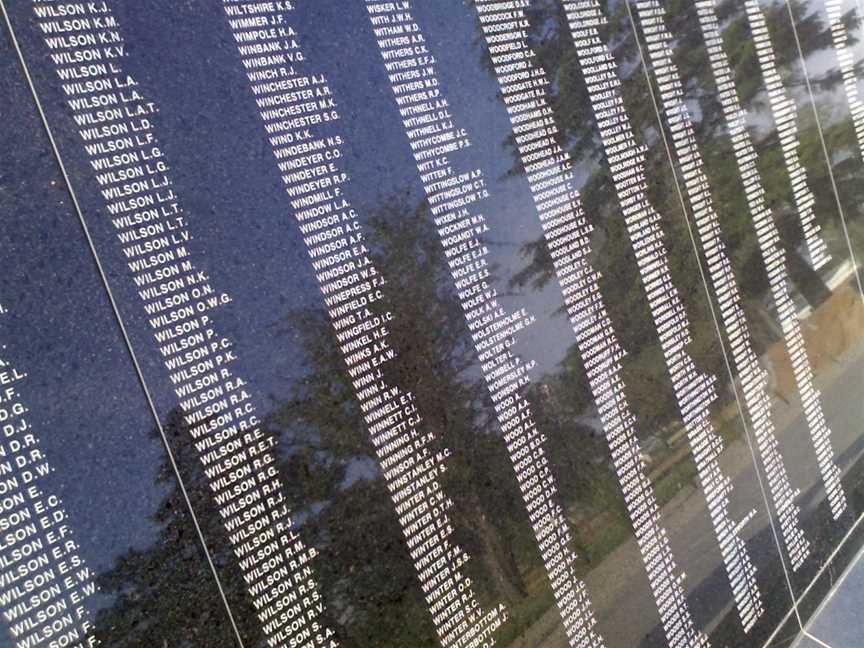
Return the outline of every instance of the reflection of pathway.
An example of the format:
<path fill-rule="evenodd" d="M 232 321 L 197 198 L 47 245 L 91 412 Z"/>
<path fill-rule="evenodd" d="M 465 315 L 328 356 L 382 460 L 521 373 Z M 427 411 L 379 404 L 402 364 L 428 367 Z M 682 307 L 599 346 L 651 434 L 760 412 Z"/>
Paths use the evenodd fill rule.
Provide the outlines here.
<path fill-rule="evenodd" d="M 834 585 L 822 604 L 807 624 L 806 629 L 810 636 L 819 640 L 823 644 L 832 648 L 845 648 L 861 645 L 861 638 L 864 634 L 864 620 L 860 613 L 860 602 L 864 596 L 864 551 L 859 551 L 849 566 Z M 816 644 L 802 636 L 795 644 L 791 648 L 807 648 Z"/>
<path fill-rule="evenodd" d="M 864 310 L 859 293 L 852 287 L 852 283 L 847 281 L 844 287 L 838 289 L 806 319 L 802 321 L 802 331 L 806 347 L 813 371 L 817 376 L 836 362 L 864 337 Z M 797 399 L 795 382 L 788 355 L 782 343 L 776 343 L 769 348 L 764 357 L 765 364 L 770 365 L 775 381 L 776 395 L 787 400 Z"/>
<path fill-rule="evenodd" d="M 826 414 L 830 417 L 841 469 L 847 471 L 864 453 L 858 431 L 864 412 L 860 391 L 860 376 L 864 375 L 864 309 L 859 295 L 849 287 L 839 290 L 817 310 L 805 324 L 808 348 L 812 349 L 814 370 L 819 371 L 816 380 L 823 393 Z M 660 621 L 655 608 L 646 597 L 647 589 L 633 585 L 644 580 L 643 567 L 635 540 L 630 539 L 611 552 L 585 579 L 597 612 L 598 621 L 610 648 L 629 647 L 635 637 L 642 637 L 652 632 Z M 793 391 L 785 393 L 793 405 L 787 406 L 780 397 L 775 402 L 775 420 L 787 464 L 794 468 L 794 485 L 804 493 L 818 493 L 819 500 L 799 502 L 806 511 L 811 511 L 825 496 L 820 484 L 820 474 L 809 443 L 807 425 L 801 414 L 800 404 Z M 688 485 L 663 507 L 663 518 L 676 546 L 689 548 L 690 556 L 707 555 L 714 552 L 711 534 L 704 533 L 705 502 L 698 490 Z M 721 458 L 723 469 L 733 479 L 737 493 L 760 493 L 750 451 L 742 438 L 729 443 Z M 507 648 L 568 648 L 556 609 L 550 609 L 518 639 Z M 700 589 L 700 607 L 709 610 L 715 624 L 731 611 L 728 587 Z M 712 580 L 718 565 L 710 560 L 689 565 L 685 583 L 690 594 Z M 781 340 L 764 355 L 773 362 L 778 376 L 778 391 L 783 389 L 785 374 L 792 378 Z M 770 534 L 768 527 L 751 524 L 743 530 L 748 541 L 759 533 Z M 775 587 L 786 587 L 785 581 Z M 789 443 L 794 438 L 801 442 Z"/>

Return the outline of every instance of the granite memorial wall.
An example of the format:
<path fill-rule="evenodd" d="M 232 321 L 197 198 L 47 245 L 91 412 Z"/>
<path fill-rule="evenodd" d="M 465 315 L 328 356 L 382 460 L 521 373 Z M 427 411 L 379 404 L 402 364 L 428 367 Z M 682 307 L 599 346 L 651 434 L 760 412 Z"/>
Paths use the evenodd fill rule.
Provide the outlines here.
<path fill-rule="evenodd" d="M 864 302 L 858 258 L 864 253 L 864 83 L 861 0 L 459 0 L 105 1 L 0 0 L 0 156 L 0 644 L 12 647 L 167 646 L 669 648 L 788 645 L 862 541 L 858 526 L 864 506 Z"/>

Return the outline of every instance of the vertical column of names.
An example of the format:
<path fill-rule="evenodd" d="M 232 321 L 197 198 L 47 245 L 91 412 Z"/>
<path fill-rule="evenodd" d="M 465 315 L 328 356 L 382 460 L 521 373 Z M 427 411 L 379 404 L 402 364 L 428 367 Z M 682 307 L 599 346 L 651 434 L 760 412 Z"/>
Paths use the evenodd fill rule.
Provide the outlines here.
<path fill-rule="evenodd" d="M 741 534 L 744 526 L 756 513 L 752 510 L 740 521 L 733 521 L 728 511 L 733 485 L 718 463 L 724 442 L 714 429 L 710 409 L 717 397 L 716 377 L 701 373 L 685 349 L 691 340 L 687 313 L 671 275 L 660 215 L 649 201 L 645 162 L 646 148 L 637 142 L 625 108 L 615 61 L 598 33 L 607 21 L 595 0 L 562 0 L 596 121 L 650 308 L 696 464 L 700 482 L 708 505 L 711 519 L 739 616 L 745 629 L 749 629 L 764 611 L 755 575 L 756 569 Z"/>
<path fill-rule="evenodd" d="M 636 430 L 636 422 L 627 400 L 621 372 L 621 359 L 626 355 L 617 338 L 599 287 L 600 274 L 591 266 L 591 227 L 584 211 L 579 194 L 573 187 L 573 163 L 559 145 L 560 132 L 552 119 L 545 73 L 532 60 L 533 55 L 527 40 L 528 21 L 521 1 L 479 0 L 476 5 L 481 26 L 512 126 L 515 139 L 536 207 L 596 405 L 605 430 L 612 457 L 669 645 L 675 648 L 690 648 L 708 643 L 696 629 L 683 588 L 683 574 L 678 574 L 652 485 L 647 477 Z"/>
<path fill-rule="evenodd" d="M 333 631 L 322 623 L 324 608 L 311 565 L 318 551 L 306 545 L 295 530 L 277 468 L 275 439 L 263 432 L 250 386 L 231 368 L 237 359 L 231 340 L 218 332 L 212 313 L 233 301 L 229 295 L 216 291 L 207 274 L 198 268 L 187 246 L 193 238 L 154 131 L 155 103 L 146 99 L 137 81 L 124 71 L 125 44 L 116 19 L 106 2 L 73 3 L 33 0 L 35 15 L 105 204 L 106 211 L 95 227 L 113 227 L 121 250 L 190 433 L 269 646 L 336 647 Z"/>
<path fill-rule="evenodd" d="M 223 0 L 225 12 L 271 145 L 294 216 L 305 243 L 341 351 L 435 627 L 442 647 L 475 648 L 494 645 L 494 634 L 507 617 L 502 605 L 484 613 L 464 568 L 470 557 L 452 538 L 454 530 L 448 511 L 453 505 L 441 483 L 450 449 L 437 449 L 436 433 L 424 427 L 413 393 L 386 381 L 385 367 L 397 358 L 397 350 L 390 345 L 389 334 L 395 315 L 383 307 L 385 278 L 379 273 L 366 248 L 364 230 L 346 192 L 350 178 L 343 167 L 342 136 L 326 130 L 340 122 L 338 106 L 324 74 L 312 70 L 298 41 L 297 29 L 286 20 L 287 3 Z"/>
<path fill-rule="evenodd" d="M 830 438 L 831 434 L 824 416 L 820 394 L 813 384 L 813 374 L 804 344 L 801 326 L 789 288 L 789 278 L 779 232 L 766 202 L 766 195 L 756 163 L 757 155 L 747 129 L 746 114 L 738 97 L 729 60 L 724 51 L 720 26 L 713 0 L 696 0 L 696 9 L 725 120 L 747 200 L 775 307 L 777 311 L 819 466 L 833 516 L 838 519 L 847 507 L 846 499 Z"/>
<path fill-rule="evenodd" d="M 819 233 L 821 228 L 816 222 L 815 199 L 809 186 L 806 169 L 801 163 L 799 152 L 800 144 L 798 140 L 797 109 L 795 104 L 788 95 L 777 70 L 776 59 L 766 21 L 758 0 L 745 0 L 745 9 L 775 124 L 778 134 L 785 165 L 792 187 L 793 197 L 804 234 L 805 241 L 813 268 L 818 270 L 828 263 L 831 258 L 827 251 L 827 246 Z"/>
<path fill-rule="evenodd" d="M 40 448 L 40 442 L 27 417 L 28 412 L 18 388 L 27 375 L 8 359 L 6 345 L 0 345 L 0 479 L 0 609 L 12 635 L 14 648 L 24 648 L 41 645 L 87 647 L 100 645 L 93 632 L 88 600 L 97 590 L 92 574 L 81 556 L 62 501 L 59 497 L 45 491 L 44 478 L 53 471 Z M 0 317 L 6 312 L 0 306 Z"/>
<path fill-rule="evenodd" d="M 843 19 L 843 0 L 825 0 L 825 7 L 833 46 L 836 54 L 853 125 L 860 153 L 864 157 L 864 106 L 859 93 L 855 62 L 850 45 L 850 37 Z M 788 0 L 787 0 L 790 16 L 794 27 L 794 18 Z M 858 9 L 859 19 L 864 18 L 861 14 L 862 10 L 859 3 Z"/>
<path fill-rule="evenodd" d="M 488 195 L 481 169 L 456 172 L 450 158 L 471 145 L 467 133 L 454 123 L 448 100 L 440 88 L 433 54 L 427 50 L 425 35 L 412 14 L 412 2 L 381 2 L 367 0 L 366 6 L 406 133 L 442 244 L 504 438 L 570 646 L 603 647 L 585 585 L 575 572 L 577 557 L 571 547 L 572 539 L 565 512 L 558 499 L 556 480 L 551 471 L 545 447 L 546 437 L 536 426 L 530 403 L 520 392 L 529 382 L 534 361 L 525 361 L 511 351 L 518 334 L 535 320 L 524 308 L 509 313 L 498 303 L 496 289 L 489 284 L 488 252 L 480 237 L 489 228 L 479 206 Z"/>
<path fill-rule="evenodd" d="M 658 83 L 662 106 L 671 135 L 700 242 L 706 259 L 711 285 L 728 339 L 734 364 L 741 380 L 742 391 L 785 544 L 793 569 L 798 569 L 809 555 L 810 545 L 805 536 L 800 521 L 801 511 L 794 501 L 799 492 L 792 488 L 784 462 L 779 450 L 768 391 L 768 377 L 755 352 L 742 304 L 742 297 L 727 251 L 700 150 L 697 143 L 691 117 L 684 99 L 684 88 L 678 68 L 673 59 L 672 38 L 666 27 L 663 7 L 655 0 L 635 0 L 649 57 Z"/>

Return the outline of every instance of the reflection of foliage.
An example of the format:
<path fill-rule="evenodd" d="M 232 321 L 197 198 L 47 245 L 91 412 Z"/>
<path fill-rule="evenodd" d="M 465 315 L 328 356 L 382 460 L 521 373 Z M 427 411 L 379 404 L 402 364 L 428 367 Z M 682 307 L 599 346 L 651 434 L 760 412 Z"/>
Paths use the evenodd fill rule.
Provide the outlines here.
<path fill-rule="evenodd" d="M 528 11 L 531 49 L 551 84 L 550 101 L 559 134 L 559 143 L 574 161 L 582 201 L 594 229 L 594 265 L 602 274 L 602 291 L 621 342 L 630 354 L 624 374 L 629 396 L 645 431 L 668 426 L 678 410 L 669 389 L 665 364 L 658 346 L 646 340 L 651 320 L 594 119 L 588 95 L 562 5 L 558 0 L 532 0 Z M 693 3 L 686 0 L 664 0 L 666 22 L 675 39 L 675 61 L 685 82 L 685 98 L 693 115 L 696 134 L 711 183 L 711 191 L 742 293 L 757 352 L 761 353 L 781 335 L 768 296 L 767 278 L 717 95 Z M 809 79 L 816 95 L 823 131 L 821 135 L 811 111 L 794 39 L 785 1 L 763 4 L 775 48 L 776 62 L 791 95 L 798 101 L 799 153 L 816 200 L 815 209 L 835 262 L 828 273 L 849 257 L 820 137 L 831 153 L 831 165 L 857 254 L 861 253 L 864 189 L 861 160 L 837 70 Z M 618 64 L 625 105 L 636 135 L 647 148 L 646 161 L 650 200 L 662 217 L 673 278 L 686 303 L 691 324 L 691 354 L 702 368 L 725 380 L 727 376 L 713 326 L 681 209 L 627 12 L 625 3 L 599 0 L 610 23 L 602 34 Z M 752 133 L 759 157 L 758 163 L 770 207 L 780 229 L 792 286 L 797 291 L 799 304 L 819 305 L 829 294 L 823 277 L 813 270 L 802 251 L 802 235 L 777 133 L 773 126 L 753 43 L 742 0 L 721 0 L 717 5 L 724 31 L 724 50 L 729 54 L 740 99 L 751 115 Z M 590 404 L 581 362 L 574 345 L 551 381 L 576 416 Z M 555 281 L 554 267 L 543 239 L 524 244 L 525 267 L 510 280 L 514 287 L 540 289 Z M 793 0 L 792 9 L 805 58 L 831 48 L 830 32 L 822 16 Z M 680 462 L 655 484 L 662 503 L 680 487 L 681 472 L 692 469 L 689 460 Z M 733 645 L 740 637 L 740 622 L 732 612 L 715 634 L 720 645 Z M 814 555 L 825 557 L 838 539 L 820 534 L 814 541 Z M 510 176 L 524 173 L 512 135 L 503 144 L 513 158 Z M 858 25 L 851 11 L 843 18 L 851 34 Z M 659 627 L 645 645 L 664 644 Z M 764 574 L 765 583 L 782 582 L 782 573 Z M 829 524 L 824 506 L 817 515 L 825 518 L 824 529 L 847 528 Z M 784 610 L 785 599 L 772 610 Z M 773 546 L 772 538 L 766 537 L 765 546 Z M 484 52 L 485 67 L 492 68 Z"/>
<path fill-rule="evenodd" d="M 367 236 L 375 263 L 386 280 L 387 309 L 394 314 L 390 344 L 401 353 L 386 380 L 415 392 L 425 424 L 453 453 L 442 482 L 455 503 L 453 519 L 457 540 L 474 558 L 471 570 L 483 602 L 506 602 L 512 613 L 508 631 L 517 632 L 520 624 L 532 623 L 551 603 L 545 599 L 545 581 L 506 450 L 493 418 L 464 318 L 430 214 L 425 204 L 414 209 L 395 198 L 374 211 L 369 218 Z M 320 512 L 308 520 L 327 558 L 321 563 L 321 575 L 328 598 L 353 645 L 424 646 L 431 636 L 425 604 L 419 599 L 413 566 L 407 558 L 386 492 L 374 466 L 374 453 L 361 425 L 360 413 L 324 313 L 292 313 L 288 325 L 307 351 L 307 372 L 271 420 L 292 441 L 286 474 L 302 474 L 312 479 L 292 480 L 297 501 L 320 502 Z M 606 472 L 602 442 L 576 422 L 578 413 L 556 385 L 546 385 L 532 396 L 539 427 L 547 434 L 553 467 L 566 502 L 584 504 L 582 512 L 607 508 L 606 491 L 596 491 Z M 595 555 L 605 553 L 598 543 Z"/>
<path fill-rule="evenodd" d="M 383 202 L 367 219 L 367 238 L 376 265 L 385 279 L 386 309 L 395 313 L 389 340 L 400 356 L 387 370 L 387 380 L 415 393 L 425 424 L 453 453 L 442 482 L 455 503 L 452 513 L 457 540 L 474 559 L 468 566 L 484 605 L 505 601 L 512 613 L 508 632 L 516 633 L 545 613 L 551 601 L 506 450 L 495 423 L 445 259 L 426 205 L 413 207 L 400 198 Z M 343 646 L 418 647 L 437 645 L 427 611 L 330 325 L 324 309 L 291 312 L 284 323 L 305 351 L 305 369 L 264 424 L 282 440 L 280 469 L 289 500 L 296 504 L 306 541 L 322 550 L 315 570 Z M 645 342 L 645 327 L 650 318 L 624 226 L 594 128 L 588 98 L 559 2 L 535 0 L 530 11 L 535 52 L 554 85 L 553 109 L 566 148 L 583 171 L 582 199 L 596 228 L 596 265 L 603 274 L 603 290 L 623 346 L 631 351 L 625 378 L 634 407 L 644 421 L 666 425 L 677 410 L 658 348 Z M 99 584 L 117 599 L 98 619 L 107 646 L 232 646 L 230 629 L 186 511 L 182 493 L 174 486 L 153 518 L 161 527 L 159 541 L 148 549 L 129 551 Z M 609 473 L 604 442 L 580 422 L 591 400 L 575 346 L 569 350 L 558 371 L 530 393 L 537 423 L 547 436 L 549 453 L 586 570 L 625 538 L 627 524 L 617 486 Z M 698 134 L 713 185 L 716 204 L 749 305 L 762 309 L 766 284 L 733 157 L 722 132 L 723 124 L 692 3 L 669 1 L 670 30 L 679 37 L 677 63 L 688 82 L 688 99 L 698 106 Z M 673 274 L 692 311 L 692 352 L 707 370 L 724 377 L 716 335 L 700 296 L 704 294 L 661 143 L 623 5 L 610 5 L 610 34 L 624 80 L 625 98 L 636 132 L 645 136 L 652 202 L 665 218 Z M 247 645 L 261 645 L 261 633 L 189 437 L 176 413 L 165 428 Z M 800 240 L 775 133 L 756 133 L 770 203 L 784 231 L 795 282 L 809 301 L 818 303 L 825 288 L 796 251 Z M 736 68 L 742 100 L 755 112 L 765 105 L 741 2 L 722 2 L 727 47 Z M 825 132 L 840 190 L 851 206 L 846 215 L 857 221 L 864 190 L 849 120 L 831 121 Z M 821 211 L 834 209 L 815 124 L 801 123 L 802 154 Z M 539 241 L 525 245 L 526 267 L 511 280 L 517 287 L 539 289 L 555 279 L 546 245 Z M 808 55 L 826 48 L 830 41 L 823 23 L 794 5 Z M 776 42 L 790 42 L 783 5 L 775 5 L 769 17 Z M 795 86 L 801 83 L 793 48 L 778 48 L 779 62 Z M 758 343 L 764 347 L 776 333 L 753 317 Z M 817 88 L 832 93 L 840 79 L 830 75 L 818 80 Z M 665 501 L 683 477 L 676 472 L 667 479 L 670 493 L 658 492 Z M 166 462 L 157 480 L 174 484 L 171 469 Z M 522 173 L 517 160 L 512 173 Z"/>
<path fill-rule="evenodd" d="M 389 342 L 400 356 L 387 371 L 386 381 L 414 392 L 426 426 L 453 452 L 442 482 L 456 504 L 452 514 L 458 542 L 474 557 L 473 571 L 483 574 L 479 587 L 492 587 L 480 597 L 510 604 L 525 599 L 524 569 L 520 556 L 531 555 L 529 531 L 504 445 L 495 429 L 461 309 L 430 214 L 425 205 L 413 209 L 394 199 L 373 211 L 368 222 L 367 238 L 374 262 L 386 280 L 386 309 L 394 313 Z M 292 482 L 300 501 L 324 501 L 320 513 L 309 520 L 329 560 L 322 561 L 322 580 L 353 645 L 426 646 L 432 636 L 426 608 L 419 596 L 413 567 L 405 551 L 388 496 L 375 466 L 374 452 L 362 426 L 360 411 L 324 312 L 296 312 L 289 317 L 288 326 L 300 339 L 307 352 L 307 373 L 273 417 L 273 424 L 287 431 L 292 443 L 286 472 L 307 477 Z"/>
<path fill-rule="evenodd" d="M 132 549 L 119 559 L 111 570 L 100 577 L 100 589 L 116 596 L 115 604 L 100 613 L 97 625 L 103 644 L 118 647 L 206 646 L 216 648 L 234 646 L 236 641 L 210 569 L 206 562 L 183 495 L 177 484 L 174 472 L 166 458 L 155 481 L 158 488 L 171 488 L 152 517 L 161 529 L 158 541 L 145 549 Z M 257 621 L 245 602 L 245 587 L 235 562 L 189 433 L 180 415 L 175 410 L 163 426 L 182 474 L 189 497 L 207 541 L 208 550 L 216 563 L 220 578 L 242 632 L 250 646 L 259 645 L 260 637 Z M 155 428 L 151 435 L 159 437 Z"/>
<path fill-rule="evenodd" d="M 444 255 L 427 206 L 410 207 L 401 199 L 392 199 L 372 211 L 366 225 L 366 240 L 377 268 L 385 278 L 386 309 L 394 313 L 389 342 L 400 354 L 387 368 L 386 380 L 414 393 L 426 426 L 453 452 L 441 481 L 454 503 L 452 515 L 457 540 L 473 558 L 467 567 L 486 607 L 503 601 L 513 613 L 507 630 L 518 633 L 520 625 L 533 623 L 552 603 L 503 440 L 496 424 Z M 294 503 L 305 540 L 322 551 L 315 565 L 331 618 L 343 646 L 414 647 L 437 645 L 429 614 L 370 443 L 352 387 L 324 308 L 291 312 L 283 325 L 305 350 L 306 367 L 263 424 L 280 439 L 280 470 L 289 500 Z M 179 489 L 168 493 L 154 518 L 163 530 L 156 545 L 124 556 L 102 582 L 103 589 L 118 596 L 117 603 L 103 614 L 100 626 L 128 639 L 123 645 L 227 645 L 227 626 L 210 573 L 202 560 Z M 556 383 L 532 394 L 538 425 L 548 434 L 551 459 L 566 502 L 585 502 L 577 514 L 609 508 L 606 470 L 602 441 L 576 422 L 577 412 Z M 165 429 L 242 633 L 252 646 L 261 644 L 260 628 L 251 607 L 187 430 L 175 413 Z M 601 557 L 608 528 L 585 540 L 587 557 Z M 173 479 L 167 461 L 159 477 L 159 483 Z M 154 619 L 176 619 L 156 628 Z"/>
<path fill-rule="evenodd" d="M 595 266 L 602 274 L 602 288 L 622 345 L 632 353 L 625 377 L 634 407 L 644 421 L 663 424 L 676 410 L 660 352 L 644 342 L 645 329 L 650 316 L 594 120 L 587 91 L 561 3 L 556 0 L 534 0 L 527 12 L 531 26 L 529 37 L 536 59 L 551 82 L 551 103 L 561 143 L 576 164 L 583 204 L 594 227 Z M 767 294 L 767 281 L 721 111 L 693 3 L 682 0 L 666 1 L 666 21 L 675 39 L 675 60 L 685 84 L 686 101 L 691 105 L 700 146 L 712 185 L 712 194 L 747 306 L 758 351 L 778 338 Z M 693 253 L 666 153 L 662 142 L 625 4 L 602 1 L 609 25 L 601 34 L 617 60 L 625 104 L 634 129 L 647 147 L 646 162 L 650 201 L 663 216 L 672 275 L 691 315 L 692 354 L 705 370 L 722 377 L 726 375 Z M 753 131 L 768 200 L 782 232 L 791 278 L 803 301 L 816 305 L 828 294 L 821 279 L 800 252 L 802 238 L 776 132 L 759 127 Z M 732 64 L 741 101 L 755 115 L 766 114 L 767 101 L 742 1 L 724 0 L 717 9 L 724 27 L 724 45 Z M 799 112 L 800 153 L 817 201 L 816 208 L 835 258 L 848 258 L 816 124 L 806 103 Z M 859 220 L 864 188 L 851 120 L 845 116 L 823 124 L 847 218 Z M 525 244 L 526 266 L 511 279 L 514 286 L 538 289 L 554 281 L 554 269 L 542 239 Z M 830 33 L 822 18 L 796 1 L 792 6 L 805 55 L 809 56 L 831 46 Z M 776 47 L 777 63 L 792 93 L 804 97 L 804 83 L 795 47 Z M 785 2 L 764 6 L 775 44 L 794 42 Z M 837 103 L 840 77 L 833 73 L 811 80 L 827 104 Z M 512 175 L 523 173 L 512 135 L 505 143 L 513 158 Z M 561 373 L 580 372 L 578 357 L 573 351 L 562 366 Z M 583 405 L 591 402 L 577 380 L 569 380 Z M 850 28 L 856 25 L 851 13 L 845 19 Z"/>

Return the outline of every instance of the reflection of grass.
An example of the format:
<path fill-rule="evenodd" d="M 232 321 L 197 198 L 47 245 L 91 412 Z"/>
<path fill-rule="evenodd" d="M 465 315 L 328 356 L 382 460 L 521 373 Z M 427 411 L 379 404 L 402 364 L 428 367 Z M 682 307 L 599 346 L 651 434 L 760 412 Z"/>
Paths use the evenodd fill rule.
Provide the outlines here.
<path fill-rule="evenodd" d="M 570 527 L 574 537 L 573 547 L 579 560 L 576 566 L 576 575 L 582 579 L 605 557 L 629 538 L 632 533 L 615 477 L 611 474 L 599 472 L 590 479 L 590 490 L 581 493 L 579 499 L 569 507 L 571 515 L 591 510 L 595 513 L 578 521 L 570 520 Z M 520 543 L 517 562 L 524 565 L 534 563 L 524 576 L 528 596 L 523 600 L 508 603 L 508 621 L 496 643 L 507 645 L 526 633 L 549 611 L 555 609 L 555 602 L 543 566 L 537 562 L 536 546 L 533 542 L 524 546 Z M 556 621 L 559 614 L 555 611 Z"/>
<path fill-rule="evenodd" d="M 714 420 L 715 428 L 723 440 L 725 448 L 742 437 L 742 430 L 741 423 L 737 406 L 734 402 L 721 412 L 722 420 Z"/>
<path fill-rule="evenodd" d="M 659 507 L 662 507 L 674 498 L 674 496 L 685 486 L 696 480 L 697 475 L 697 471 L 695 463 L 688 453 L 682 460 L 678 462 L 655 483 L 655 493 Z"/>
<path fill-rule="evenodd" d="M 504 625 L 496 639 L 496 643 L 505 646 L 510 644 L 524 633 L 541 618 L 551 608 L 555 606 L 554 597 L 551 590 L 546 586 L 535 592 L 530 592 L 528 597 L 516 604 L 511 604 L 508 608 L 508 622 Z"/>
<path fill-rule="evenodd" d="M 632 529 L 626 514 L 620 506 L 610 507 L 594 519 L 603 519 L 602 524 L 595 524 L 588 539 L 577 529 L 576 534 L 583 549 L 584 557 L 591 563 L 599 562 L 632 536 Z M 695 482 L 697 475 L 696 467 L 689 454 L 672 466 L 654 485 L 658 505 L 662 507 L 674 498 L 682 488 Z"/>
<path fill-rule="evenodd" d="M 599 532 L 595 532 L 594 537 L 591 541 L 585 544 L 583 552 L 585 557 L 592 564 L 584 565 L 585 572 L 590 571 L 594 563 L 598 563 L 621 544 L 631 537 L 632 531 L 628 520 L 617 515 L 610 516 Z"/>
<path fill-rule="evenodd" d="M 577 577 L 584 579 L 615 550 L 633 538 L 632 528 L 623 503 L 617 479 L 604 463 L 568 498 L 568 515 L 573 536 L 573 547 L 579 559 L 576 569 Z M 500 645 L 508 645 L 519 637 L 530 644 L 549 631 L 549 623 L 537 624 L 546 615 L 554 615 L 554 624 L 560 623 L 554 600 L 543 567 L 536 560 L 536 546 L 527 541 L 519 553 L 523 557 L 529 594 L 527 599 L 508 605 L 509 622 L 502 631 Z M 685 489 L 698 489 L 698 473 L 683 425 L 677 420 L 654 435 L 666 444 L 656 451 L 653 445 L 648 470 L 658 504 L 662 509 Z M 745 440 L 738 405 L 732 393 L 725 393 L 715 407 L 712 419 L 713 428 L 722 441 L 725 450 Z M 821 564 L 837 543 L 837 535 L 847 527 L 834 524 L 827 516 L 826 507 L 822 506 L 814 517 L 813 526 L 821 531 L 813 536 L 814 552 L 811 570 Z M 718 645 L 736 645 L 741 636 L 737 614 L 732 611 L 721 620 L 713 632 L 720 640 Z M 770 633 L 785 608 L 781 603 L 788 594 L 785 590 L 776 589 L 777 602 L 771 609 L 772 619 L 759 630 L 762 634 Z M 779 563 L 766 564 L 764 582 L 775 582 Z M 863 503 L 862 488 L 850 488 L 850 493 L 858 494 Z M 806 582 L 813 574 L 799 574 L 800 581 Z M 855 510 L 864 510 L 864 503 L 860 504 Z"/>
<path fill-rule="evenodd" d="M 632 529 L 616 477 L 610 473 L 600 473 L 592 477 L 590 491 L 581 493 L 578 500 L 570 508 L 571 515 L 579 509 L 595 513 L 578 521 L 571 520 L 575 549 L 579 558 L 577 577 L 584 578 L 610 554 L 632 537 Z M 500 637 L 500 645 L 507 645 L 525 633 L 555 605 L 553 594 L 549 588 L 542 565 L 538 564 L 524 576 L 529 593 L 528 598 L 508 606 L 509 620 Z M 661 508 L 667 504 L 684 488 L 695 484 L 698 477 L 696 466 L 681 428 L 678 447 L 666 457 L 667 463 L 659 474 L 654 476 L 654 487 L 657 503 Z M 726 446 L 737 439 L 740 433 L 734 417 L 723 423 L 715 421 L 716 428 Z M 531 543 L 520 544 L 518 552 L 520 565 L 536 561 L 536 547 Z"/>
<path fill-rule="evenodd" d="M 582 568 L 585 572 L 590 571 L 591 563 L 599 562 L 619 545 L 626 540 L 630 532 L 630 527 L 623 499 L 620 493 L 617 479 L 608 472 L 592 480 L 592 487 L 587 506 L 596 513 L 573 530 L 582 563 Z"/>

